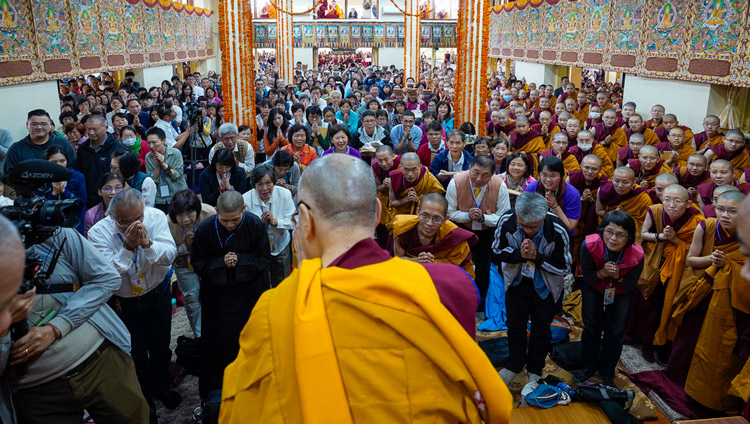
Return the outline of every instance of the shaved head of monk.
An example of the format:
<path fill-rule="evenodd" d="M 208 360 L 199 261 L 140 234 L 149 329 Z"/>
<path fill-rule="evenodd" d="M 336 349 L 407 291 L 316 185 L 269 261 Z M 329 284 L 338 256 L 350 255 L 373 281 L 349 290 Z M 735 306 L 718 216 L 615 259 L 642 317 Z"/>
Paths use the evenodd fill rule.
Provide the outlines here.
<path fill-rule="evenodd" d="M 641 147 L 638 155 L 638 159 L 640 163 L 642 168 L 647 171 L 651 171 L 658 163 L 659 155 L 658 151 L 655 146 L 646 145 Z"/>
<path fill-rule="evenodd" d="M 580 165 L 581 166 L 581 170 L 585 180 L 589 182 L 599 177 L 599 173 L 601 172 L 602 164 L 602 159 L 597 156 L 593 154 L 589 154 L 584 157 Z"/>
<path fill-rule="evenodd" d="M 411 184 L 415 183 L 418 179 L 420 175 L 421 167 L 419 156 L 416 153 L 410 152 L 405 154 L 401 158 L 401 169 L 403 173 L 404 178 L 407 182 Z"/>
<path fill-rule="evenodd" d="M 688 192 L 685 188 L 677 184 L 672 184 L 664 189 L 662 197 L 662 202 L 664 206 L 664 210 L 673 222 L 682 217 L 687 209 L 690 205 Z"/>
<path fill-rule="evenodd" d="M 718 159 L 711 163 L 709 169 L 711 178 L 715 185 L 733 184 L 734 179 L 734 167 L 731 162 L 723 159 Z"/>
<path fill-rule="evenodd" d="M 616 168 L 613 174 L 612 180 L 615 191 L 620 195 L 624 195 L 629 193 L 636 185 L 636 177 L 634 171 L 630 168 L 624 166 Z"/>
<path fill-rule="evenodd" d="M 714 209 L 718 220 L 722 227 L 728 231 L 733 232 L 744 222 L 749 221 L 746 219 L 738 219 L 740 211 L 740 207 L 743 201 L 746 197 L 742 192 L 731 190 L 721 194 L 714 205 Z M 740 215 L 744 217 L 748 215 Z"/>

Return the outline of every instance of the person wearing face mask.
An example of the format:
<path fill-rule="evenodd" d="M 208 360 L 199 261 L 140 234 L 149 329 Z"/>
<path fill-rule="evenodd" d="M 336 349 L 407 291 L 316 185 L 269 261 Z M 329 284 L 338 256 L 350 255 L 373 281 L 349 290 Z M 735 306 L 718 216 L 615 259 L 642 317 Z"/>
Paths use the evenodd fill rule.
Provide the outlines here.
<path fill-rule="evenodd" d="M 628 165 L 635 173 L 640 186 L 646 189 L 653 187 L 655 178 L 659 175 L 667 173 L 671 174 L 672 170 L 659 155 L 658 150 L 653 146 L 648 145 L 641 148 L 638 159 L 632 159 L 628 161 Z"/>
<path fill-rule="evenodd" d="M 141 171 L 145 171 L 145 161 L 146 155 L 150 152 L 147 141 L 141 138 L 135 127 L 127 125 L 120 129 L 119 135 L 120 141 L 127 149 L 137 154 L 139 159 L 141 162 Z"/>
<path fill-rule="evenodd" d="M 704 218 L 700 210 L 689 201 L 689 195 L 686 189 L 675 184 L 665 188 L 662 198 L 663 203 L 649 206 L 641 231 L 645 254 L 643 271 L 639 281 L 640 293 L 635 296 L 627 331 L 627 338 L 644 346 L 644 355 L 647 360 L 653 357 L 648 347 L 656 345 L 656 351 L 665 363 L 668 352 L 666 345 L 673 337 L 667 333 L 667 324 L 672 314 L 673 301 L 679 287 L 689 248 L 696 228 Z"/>
<path fill-rule="evenodd" d="M 599 157 L 602 162 L 601 172 L 610 178 L 614 170 L 614 167 L 606 151 L 601 146 L 594 142 L 594 138 L 592 133 L 586 130 L 577 132 L 576 137 L 577 144 L 569 148 L 569 152 L 574 155 L 580 164 L 583 161 L 583 157 L 589 154 L 593 154 Z M 568 126 L 572 125 L 571 121 L 576 122 L 572 119 L 568 121 Z"/>
<path fill-rule="evenodd" d="M 585 129 L 590 130 L 597 124 L 601 123 L 601 108 L 597 105 L 590 105 L 588 115 L 586 120 L 585 118 Z"/>

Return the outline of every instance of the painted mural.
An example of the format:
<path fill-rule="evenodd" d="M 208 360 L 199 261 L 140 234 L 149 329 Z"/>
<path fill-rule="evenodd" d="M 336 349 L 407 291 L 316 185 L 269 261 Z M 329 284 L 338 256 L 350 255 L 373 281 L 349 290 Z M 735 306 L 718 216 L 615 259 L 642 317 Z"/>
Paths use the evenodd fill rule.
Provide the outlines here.
<path fill-rule="evenodd" d="M 746 86 L 750 86 L 750 36 L 747 31 L 750 18 L 746 0 L 520 0 L 493 8 L 490 23 L 490 56 L 534 62 L 586 66 L 647 76 Z"/>
<path fill-rule="evenodd" d="M 0 86 L 61 78 L 82 73 L 153 66 L 188 60 L 204 59 L 213 56 L 213 36 L 210 11 L 166 0 L 0 0 L 0 61 L 3 65 L 0 81 Z"/>

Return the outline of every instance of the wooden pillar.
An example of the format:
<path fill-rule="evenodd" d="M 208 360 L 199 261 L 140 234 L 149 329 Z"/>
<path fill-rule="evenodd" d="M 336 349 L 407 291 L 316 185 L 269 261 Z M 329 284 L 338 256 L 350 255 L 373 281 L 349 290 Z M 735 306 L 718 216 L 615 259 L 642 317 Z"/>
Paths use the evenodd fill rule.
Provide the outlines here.
<path fill-rule="evenodd" d="M 277 12 L 276 18 L 277 26 L 276 55 L 276 62 L 279 68 L 279 78 L 283 78 L 286 84 L 294 82 L 294 52 L 292 2 L 291 0 L 275 0 Z"/>
<path fill-rule="evenodd" d="M 406 0 L 404 13 L 405 25 L 405 31 L 406 37 L 404 41 L 404 68 L 405 72 L 404 79 L 412 77 L 417 81 L 420 81 L 421 59 L 421 53 L 420 49 L 421 45 L 421 19 L 419 15 L 418 0 Z"/>
<path fill-rule="evenodd" d="M 582 87 L 582 68 L 576 67 L 570 67 L 570 69 L 569 78 L 571 83 L 575 84 L 576 88 L 579 89 Z"/>

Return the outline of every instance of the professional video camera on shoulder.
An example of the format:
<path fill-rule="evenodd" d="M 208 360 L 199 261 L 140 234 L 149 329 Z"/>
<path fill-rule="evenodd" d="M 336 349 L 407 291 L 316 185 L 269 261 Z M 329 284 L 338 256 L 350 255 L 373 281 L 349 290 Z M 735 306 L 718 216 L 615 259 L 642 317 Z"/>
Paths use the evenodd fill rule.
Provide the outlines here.
<path fill-rule="evenodd" d="M 26 248 L 26 261 L 23 280 L 18 293 L 24 294 L 36 286 L 37 294 L 61 293 L 74 291 L 72 284 L 60 284 L 50 285 L 50 280 L 67 238 L 63 238 L 59 246 L 51 247 L 43 257 L 39 256 L 33 246 L 43 243 L 51 237 L 62 227 L 74 227 L 78 225 L 78 216 L 83 204 L 78 199 L 55 200 L 47 200 L 46 195 L 50 188 L 40 193 L 37 191 L 48 183 L 70 180 L 72 173 L 69 169 L 47 161 L 34 159 L 21 162 L 13 169 L 8 177 L 8 184 L 13 187 L 18 195 L 13 205 L 0 208 L 0 212 L 14 223 Z M 11 340 L 18 340 L 28 332 L 28 324 L 25 319 L 11 326 Z M 26 373 L 27 364 L 14 366 L 13 374 L 19 376 Z"/>

